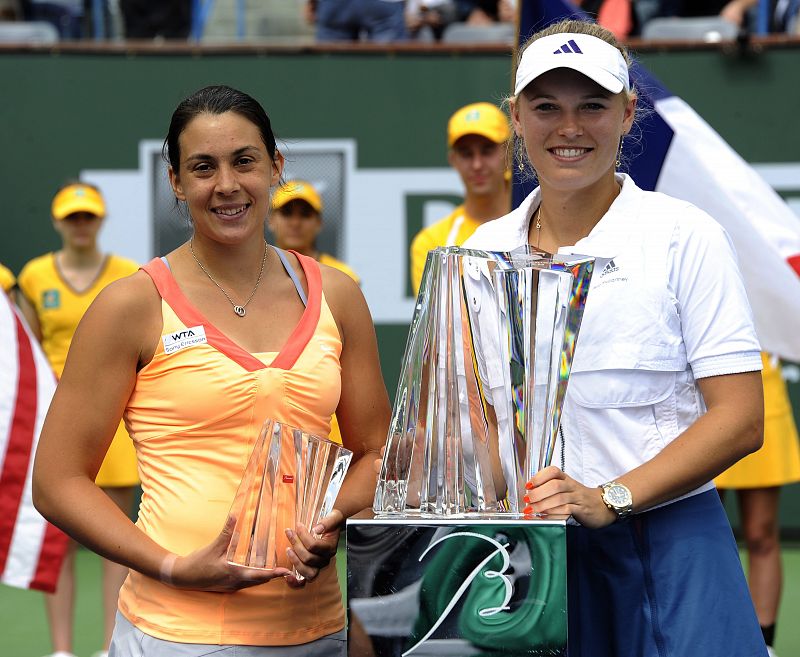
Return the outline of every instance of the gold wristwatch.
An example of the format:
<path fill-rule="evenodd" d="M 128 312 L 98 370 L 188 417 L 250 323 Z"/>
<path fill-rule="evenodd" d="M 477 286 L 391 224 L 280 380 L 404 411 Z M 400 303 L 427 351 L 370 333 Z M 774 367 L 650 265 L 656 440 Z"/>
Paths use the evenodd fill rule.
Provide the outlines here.
<path fill-rule="evenodd" d="M 633 503 L 631 491 L 624 485 L 615 481 L 610 481 L 600 486 L 602 499 L 606 506 L 617 514 L 619 520 L 625 519 L 632 513 Z"/>

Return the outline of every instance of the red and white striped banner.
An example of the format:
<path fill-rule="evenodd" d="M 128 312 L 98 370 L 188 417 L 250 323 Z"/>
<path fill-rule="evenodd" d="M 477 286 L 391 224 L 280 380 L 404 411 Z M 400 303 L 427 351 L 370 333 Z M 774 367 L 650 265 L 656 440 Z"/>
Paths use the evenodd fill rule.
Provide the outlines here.
<path fill-rule="evenodd" d="M 19 312 L 4 293 L 0 292 L 0 582 L 17 587 L 54 592 L 67 544 L 67 536 L 45 520 L 34 508 L 31 497 L 31 474 L 38 437 L 56 385 L 55 377 L 37 341 L 31 334 Z"/>

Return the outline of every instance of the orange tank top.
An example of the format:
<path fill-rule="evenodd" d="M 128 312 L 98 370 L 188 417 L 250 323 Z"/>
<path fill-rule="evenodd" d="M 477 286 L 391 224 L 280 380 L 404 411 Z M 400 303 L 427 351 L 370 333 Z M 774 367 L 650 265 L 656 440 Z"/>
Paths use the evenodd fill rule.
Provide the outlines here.
<path fill-rule="evenodd" d="M 297 254 L 308 282 L 308 300 L 303 316 L 280 353 L 249 354 L 219 331 L 185 298 L 166 264 L 157 258 L 142 268 L 151 276 L 162 298 L 163 334 L 152 361 L 139 371 L 124 417 L 137 451 L 142 487 L 142 498 L 137 525 L 160 546 L 183 556 L 211 542 L 221 532 L 260 427 L 268 416 L 326 437 L 341 393 L 341 335 L 323 295 L 319 267 L 313 259 Z M 146 634 L 175 642 L 247 645 L 296 645 L 339 630 L 344 626 L 343 606 L 334 561 L 303 589 L 290 589 L 281 578 L 230 594 L 178 590 L 132 570 L 120 591 L 119 607 L 124 616 Z"/>

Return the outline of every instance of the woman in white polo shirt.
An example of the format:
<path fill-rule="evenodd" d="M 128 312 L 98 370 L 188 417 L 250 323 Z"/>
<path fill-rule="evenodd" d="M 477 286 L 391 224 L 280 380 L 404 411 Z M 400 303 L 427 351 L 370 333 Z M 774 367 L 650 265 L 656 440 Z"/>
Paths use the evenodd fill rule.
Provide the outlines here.
<path fill-rule="evenodd" d="M 760 446 L 763 417 L 759 346 L 732 247 L 723 229 L 707 215 L 687 202 L 640 190 L 628 176 L 615 172 L 622 141 L 634 123 L 637 93 L 631 88 L 625 51 L 606 30 L 586 21 L 563 21 L 533 36 L 523 51 L 517 69 L 511 114 L 522 163 L 533 168 L 540 185 L 513 213 L 480 227 L 464 247 L 506 252 L 527 243 L 553 253 L 579 253 L 609 258 L 608 264 L 594 273 L 576 352 L 562 423 L 564 435 L 563 471 L 551 465 L 528 482 L 527 513 L 571 514 L 577 524 L 568 531 L 569 657 L 685 657 L 689 655 L 753 657 L 767 656 L 729 525 L 711 480 L 728 466 Z"/>

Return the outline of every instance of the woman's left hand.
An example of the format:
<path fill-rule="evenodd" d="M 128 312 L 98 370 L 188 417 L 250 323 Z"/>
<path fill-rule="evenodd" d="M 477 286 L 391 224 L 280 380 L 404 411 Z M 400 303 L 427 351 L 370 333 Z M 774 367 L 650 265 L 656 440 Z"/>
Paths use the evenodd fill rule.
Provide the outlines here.
<path fill-rule="evenodd" d="M 606 506 L 602 499 L 600 489 L 587 487 L 567 475 L 555 466 L 550 466 L 538 472 L 526 485 L 527 492 L 524 498 L 528 505 L 524 510 L 525 514 L 572 515 L 581 525 L 591 528 L 600 528 L 613 523 L 617 518 L 616 514 Z"/>
<path fill-rule="evenodd" d="M 286 576 L 286 581 L 291 588 L 302 588 L 307 583 L 315 579 L 321 569 L 327 566 L 336 553 L 338 546 L 340 532 L 343 521 L 343 514 L 335 508 L 331 513 L 320 520 L 311 530 L 302 525 L 298 525 L 295 531 L 287 529 L 286 533 L 291 545 L 287 550 L 288 557 L 302 578 L 298 578 L 293 575 Z"/>

